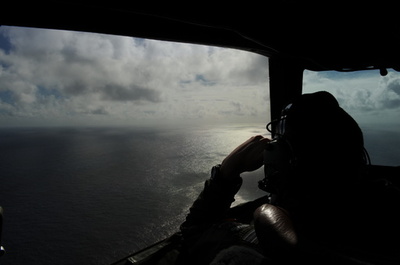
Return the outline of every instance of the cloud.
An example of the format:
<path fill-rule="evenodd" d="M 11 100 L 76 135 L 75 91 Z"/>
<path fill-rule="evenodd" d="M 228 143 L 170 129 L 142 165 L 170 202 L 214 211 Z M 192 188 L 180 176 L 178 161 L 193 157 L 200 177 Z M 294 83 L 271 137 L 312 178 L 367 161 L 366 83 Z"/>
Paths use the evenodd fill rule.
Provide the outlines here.
<path fill-rule="evenodd" d="M 4 63 L 2 70 L 10 76 L 10 90 L 16 92 L 13 80 L 24 80 L 30 86 L 39 86 L 56 89 L 66 96 L 79 96 L 87 94 L 102 93 L 106 99 L 120 100 L 149 100 L 157 103 L 155 90 L 137 86 L 134 82 L 141 83 L 137 76 L 130 71 L 137 69 L 137 65 L 126 65 L 127 60 L 133 55 L 128 47 L 134 44 L 134 39 L 111 36 L 60 31 L 33 29 L 13 28 L 0 31 L 10 39 L 13 52 L 7 56 L 3 53 L 1 58 Z M 124 85 L 128 86 L 125 90 L 120 88 Z M 109 98 L 105 93 L 111 92 Z M 8 86 L 2 84 L 3 89 Z"/>
<path fill-rule="evenodd" d="M 105 123 L 118 121 L 124 124 L 130 123 L 173 120 L 192 120 L 199 119 L 223 121 L 227 119 L 264 119 L 268 116 L 268 59 L 262 56 L 246 52 L 229 49 L 132 38 L 88 33 L 24 28 L 0 27 L 0 117 L 23 117 L 46 121 L 57 119 L 73 123 L 73 119 L 93 121 L 93 114 Z"/>
<path fill-rule="evenodd" d="M 387 76 L 383 77 L 380 81 L 379 86 L 375 93 L 372 94 L 375 99 L 377 107 L 384 109 L 400 109 L 400 77 L 398 73 L 391 71 Z"/>
<path fill-rule="evenodd" d="M 84 113 L 88 114 L 101 115 L 106 115 L 110 113 L 103 107 L 100 107 L 95 109 L 89 110 L 86 112 Z"/>
<path fill-rule="evenodd" d="M 400 78 L 396 78 L 396 79 L 390 81 L 388 85 L 387 84 L 387 88 L 391 91 L 395 92 L 396 94 L 400 96 Z"/>
<path fill-rule="evenodd" d="M 101 90 L 102 94 L 102 99 L 108 100 L 121 101 L 134 101 L 143 100 L 150 101 L 155 103 L 160 101 L 160 92 L 152 89 L 148 89 L 141 87 L 133 85 L 129 87 L 118 85 L 114 85 L 110 84 L 107 85 Z"/>
<path fill-rule="evenodd" d="M 304 82 L 305 92 L 312 92 L 322 90 L 330 91 L 338 100 L 341 106 L 358 120 L 366 123 L 373 122 L 397 122 L 398 111 L 400 111 L 400 74 L 392 70 L 386 76 L 382 77 L 378 71 L 372 70 L 350 73 L 326 72 L 321 73 L 306 71 L 304 77 Z"/>

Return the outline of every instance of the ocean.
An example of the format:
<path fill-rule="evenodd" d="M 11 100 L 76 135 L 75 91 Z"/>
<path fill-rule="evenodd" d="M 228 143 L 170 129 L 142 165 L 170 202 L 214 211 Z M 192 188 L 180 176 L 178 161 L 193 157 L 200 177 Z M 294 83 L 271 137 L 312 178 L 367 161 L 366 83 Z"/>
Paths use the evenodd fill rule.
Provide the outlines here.
<path fill-rule="evenodd" d="M 222 161 L 224 157 L 238 145 L 253 135 L 267 133 L 262 126 L 223 126 L 219 127 L 181 129 L 117 128 L 24 128 L 0 129 L 0 204 L 4 209 L 4 218 L 2 243 L 8 253 L 0 259 L 2 265 L 37 264 L 109 264 L 148 245 L 163 239 L 177 231 L 184 220 L 189 208 L 201 190 L 212 166 Z M 245 177 L 244 185 L 237 197 L 237 203 L 265 195 L 257 187 L 257 181 L 263 177 L 263 171 L 259 170 Z"/>
<path fill-rule="evenodd" d="M 165 129 L 135 128 L 24 128 L 0 129 L 0 205 L 4 208 L 3 241 L 7 254 L 0 258 L 0 264 L 52 264 L 64 265 L 75 264 L 109 264 L 148 245 L 163 239 L 177 231 L 184 220 L 189 208 L 201 190 L 212 166 L 222 161 L 224 157 L 238 145 L 253 135 L 266 133 L 264 126 L 230 125 L 230 126 Z M 399 149 L 400 139 L 397 132 L 370 130 L 364 135 L 373 163 L 381 164 L 400 164 Z M 257 181 L 263 178 L 263 169 L 243 174 L 244 185 L 236 197 L 238 203 L 265 195 L 257 186 Z"/>

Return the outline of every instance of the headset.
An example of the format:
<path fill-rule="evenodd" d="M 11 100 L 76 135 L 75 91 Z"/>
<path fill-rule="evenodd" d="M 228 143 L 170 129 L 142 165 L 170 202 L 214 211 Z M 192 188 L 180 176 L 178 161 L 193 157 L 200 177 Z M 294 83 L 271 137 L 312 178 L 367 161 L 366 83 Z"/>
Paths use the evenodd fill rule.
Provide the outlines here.
<path fill-rule="evenodd" d="M 293 104 L 288 104 L 283 110 L 280 118 L 267 124 L 266 129 L 272 134 L 272 125 L 276 126 L 273 134 L 274 138 L 266 147 L 264 151 L 264 178 L 258 182 L 258 187 L 262 190 L 274 194 L 278 193 L 277 187 L 281 187 L 286 184 L 287 180 L 286 176 L 292 172 L 296 166 L 297 160 L 294 151 L 290 142 L 285 138 L 286 122 L 287 115 Z"/>

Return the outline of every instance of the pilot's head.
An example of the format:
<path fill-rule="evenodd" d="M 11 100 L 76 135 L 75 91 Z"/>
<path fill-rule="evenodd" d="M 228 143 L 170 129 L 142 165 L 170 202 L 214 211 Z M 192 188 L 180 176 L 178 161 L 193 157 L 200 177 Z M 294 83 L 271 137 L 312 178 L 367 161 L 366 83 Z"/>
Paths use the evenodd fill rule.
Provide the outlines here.
<path fill-rule="evenodd" d="M 305 94 L 294 100 L 283 111 L 283 115 L 284 131 L 280 134 L 291 143 L 299 163 L 316 168 L 320 165 L 324 167 L 318 170 L 325 170 L 327 166 L 335 166 L 331 170 L 336 171 L 343 167 L 350 169 L 358 167 L 360 163 L 364 163 L 363 158 L 364 149 L 363 136 L 362 132 L 355 120 L 346 112 L 340 107 L 336 99 L 329 92 L 319 92 L 311 94 Z"/>
<path fill-rule="evenodd" d="M 362 132 L 355 120 L 339 106 L 338 102 L 329 92 L 319 92 L 310 94 L 305 94 L 295 99 L 283 109 L 281 117 L 275 124 L 274 139 L 275 145 L 265 151 L 265 165 L 267 178 L 272 176 L 276 178 L 277 189 L 288 188 L 304 194 L 316 193 L 320 196 L 327 195 L 352 186 L 358 181 L 360 173 L 365 161 Z M 280 157 L 287 162 L 280 164 L 267 164 L 275 157 Z M 277 156 L 275 152 L 280 152 Z"/>

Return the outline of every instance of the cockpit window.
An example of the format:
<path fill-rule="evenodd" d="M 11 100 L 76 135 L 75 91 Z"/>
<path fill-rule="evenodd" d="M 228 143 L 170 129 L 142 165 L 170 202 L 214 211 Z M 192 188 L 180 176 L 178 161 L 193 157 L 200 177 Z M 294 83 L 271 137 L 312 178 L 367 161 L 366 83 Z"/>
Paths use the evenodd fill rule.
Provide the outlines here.
<path fill-rule="evenodd" d="M 366 71 L 348 72 L 336 72 L 332 71 L 320 72 L 305 71 L 303 78 L 303 93 L 308 93 L 323 90 L 331 92 L 338 100 L 340 105 L 356 119 L 364 133 L 365 145 L 370 155 L 372 164 L 397 166 L 400 165 L 400 155 L 398 148 L 400 145 L 400 139 L 399 135 L 400 131 L 400 73 L 393 70 L 388 70 L 387 76 L 381 76 L 380 71 L 376 70 L 364 70 Z M 346 132 L 341 131 L 340 124 L 337 124 L 337 129 L 338 137 L 346 137 Z"/>
<path fill-rule="evenodd" d="M 266 133 L 265 126 L 269 121 L 268 58 L 247 52 L 230 49 L 88 33 L 1 26 L 0 32 L 0 205 L 4 208 L 6 224 L 2 236 L 2 244 L 8 252 L 1 260 L 1 264 L 26 264 L 36 260 L 38 264 L 110 264 L 135 251 L 139 250 L 176 232 L 206 179 L 210 176 L 211 167 L 218 163 L 239 144 L 254 135 Z M 247 199 L 258 191 L 256 182 L 264 176 L 261 170 L 248 178 L 236 200 Z"/>

